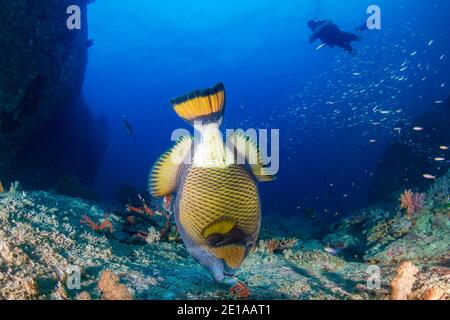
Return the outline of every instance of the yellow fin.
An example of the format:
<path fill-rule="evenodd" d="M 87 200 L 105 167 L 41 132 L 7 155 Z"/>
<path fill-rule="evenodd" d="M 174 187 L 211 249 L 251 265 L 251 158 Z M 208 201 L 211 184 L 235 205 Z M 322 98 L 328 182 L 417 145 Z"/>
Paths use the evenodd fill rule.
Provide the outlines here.
<path fill-rule="evenodd" d="M 249 137 L 239 132 L 236 132 L 229 136 L 228 141 L 228 146 L 233 150 L 245 157 L 246 162 L 250 167 L 253 174 L 259 182 L 267 182 L 275 180 L 275 176 L 269 174 L 267 168 L 263 165 L 262 158 L 256 143 Z"/>
<path fill-rule="evenodd" d="M 236 223 L 235 222 L 232 218 L 226 217 L 221 217 L 213 222 L 207 226 L 203 232 L 203 236 L 206 238 L 214 234 L 219 234 L 223 236 L 224 236 L 231 232 L 231 230 L 235 227 Z"/>
<path fill-rule="evenodd" d="M 191 151 L 192 143 L 192 137 L 181 137 L 172 148 L 161 156 L 154 165 L 149 176 L 149 191 L 153 197 L 161 197 L 169 194 L 175 192 L 179 167 L 184 159 L 188 156 Z"/>
<path fill-rule="evenodd" d="M 191 123 L 195 121 L 202 121 L 206 123 L 219 122 L 223 115 L 225 103 L 225 86 L 221 83 L 212 88 L 200 90 L 196 90 L 188 94 L 171 100 L 174 109 L 178 116 Z"/>

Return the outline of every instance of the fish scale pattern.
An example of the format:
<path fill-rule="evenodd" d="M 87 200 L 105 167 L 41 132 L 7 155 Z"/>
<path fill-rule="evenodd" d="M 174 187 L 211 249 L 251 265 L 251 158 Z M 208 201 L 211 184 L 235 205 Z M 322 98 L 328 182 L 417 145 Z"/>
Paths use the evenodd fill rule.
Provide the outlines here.
<path fill-rule="evenodd" d="M 195 240 L 198 244 L 207 246 L 207 242 L 202 233 L 208 225 L 220 218 L 225 217 L 231 218 L 240 229 L 255 240 L 258 234 L 260 225 L 260 205 L 258 191 L 255 181 L 244 167 L 236 165 L 232 165 L 224 168 L 203 168 L 193 167 L 188 173 L 185 181 L 181 189 L 179 213 L 180 221 L 191 238 Z"/>

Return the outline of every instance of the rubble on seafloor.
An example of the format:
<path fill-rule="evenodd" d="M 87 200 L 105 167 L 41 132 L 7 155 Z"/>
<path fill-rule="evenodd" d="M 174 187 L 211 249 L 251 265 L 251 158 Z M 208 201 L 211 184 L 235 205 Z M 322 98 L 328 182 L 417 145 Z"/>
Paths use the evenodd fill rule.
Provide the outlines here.
<path fill-rule="evenodd" d="M 230 299 L 229 293 L 214 284 L 206 271 L 191 258 L 175 234 L 171 236 L 169 218 L 149 208 L 144 213 L 154 214 L 151 221 L 144 216 L 132 216 L 124 210 L 114 210 L 82 200 L 43 192 L 0 192 L 0 299 Z M 423 202 L 407 212 L 407 203 L 383 204 L 359 211 L 335 224 L 323 239 L 313 240 L 314 232 L 308 238 L 287 232 L 272 218 L 263 217 L 263 230 L 260 240 L 248 256 L 238 274 L 239 279 L 248 285 L 254 299 L 449 299 L 450 287 L 450 173 L 437 181 L 423 196 Z M 289 220 L 293 226 L 295 217 L 280 219 Z"/>

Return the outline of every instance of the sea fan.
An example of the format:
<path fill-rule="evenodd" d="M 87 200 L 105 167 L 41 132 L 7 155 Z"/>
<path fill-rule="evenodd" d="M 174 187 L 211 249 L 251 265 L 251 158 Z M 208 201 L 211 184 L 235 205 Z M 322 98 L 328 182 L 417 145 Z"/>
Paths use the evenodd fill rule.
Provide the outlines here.
<path fill-rule="evenodd" d="M 410 219 L 411 218 L 419 211 L 423 208 L 424 200 L 425 197 L 423 193 L 414 193 L 410 190 L 405 190 L 400 199 L 401 204 L 401 208 L 406 209 L 407 215 Z"/>

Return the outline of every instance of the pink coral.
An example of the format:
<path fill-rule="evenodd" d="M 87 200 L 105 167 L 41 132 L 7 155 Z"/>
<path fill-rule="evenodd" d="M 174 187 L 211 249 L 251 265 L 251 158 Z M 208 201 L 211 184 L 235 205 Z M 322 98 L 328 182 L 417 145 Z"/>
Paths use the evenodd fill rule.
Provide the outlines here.
<path fill-rule="evenodd" d="M 415 214 L 423 208 L 424 196 L 424 194 L 420 193 L 414 193 L 410 190 L 405 190 L 400 199 L 401 204 L 401 208 L 406 209 L 407 215 L 410 218 L 414 217 Z"/>

